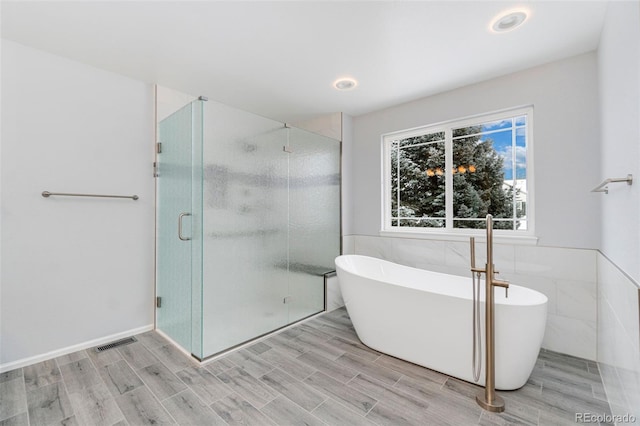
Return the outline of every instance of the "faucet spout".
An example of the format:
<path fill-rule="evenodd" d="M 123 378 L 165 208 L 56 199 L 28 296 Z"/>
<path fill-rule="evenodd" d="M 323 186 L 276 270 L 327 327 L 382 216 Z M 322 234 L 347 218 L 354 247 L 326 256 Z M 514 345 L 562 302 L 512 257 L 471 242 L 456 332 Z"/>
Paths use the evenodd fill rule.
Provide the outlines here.
<path fill-rule="evenodd" d="M 509 282 L 505 280 L 499 280 L 494 278 L 491 283 L 494 286 L 503 287 L 505 290 L 505 297 L 508 298 L 508 296 Z"/>
<path fill-rule="evenodd" d="M 508 288 L 510 284 L 509 282 L 505 280 L 501 280 L 493 278 L 491 281 L 491 283 L 493 286 L 497 286 L 505 288 Z"/>

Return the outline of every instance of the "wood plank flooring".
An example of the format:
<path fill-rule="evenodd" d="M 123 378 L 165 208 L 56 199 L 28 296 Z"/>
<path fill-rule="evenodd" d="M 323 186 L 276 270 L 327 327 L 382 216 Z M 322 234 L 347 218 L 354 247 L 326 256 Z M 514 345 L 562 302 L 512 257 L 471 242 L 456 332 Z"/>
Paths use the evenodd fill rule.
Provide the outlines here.
<path fill-rule="evenodd" d="M 565 355 L 542 350 L 528 384 L 516 391 L 498 392 L 506 401 L 506 412 L 498 414 L 482 411 L 473 399 L 480 387 L 374 351 L 359 342 L 346 311 L 342 308 L 315 318 L 201 366 L 175 348 L 155 332 L 140 334 L 136 343 L 99 353 L 89 349 L 0 374 L 0 426 L 81 425 L 224 425 L 421 425 L 576 425 L 576 413 L 610 414 L 597 363 Z"/>

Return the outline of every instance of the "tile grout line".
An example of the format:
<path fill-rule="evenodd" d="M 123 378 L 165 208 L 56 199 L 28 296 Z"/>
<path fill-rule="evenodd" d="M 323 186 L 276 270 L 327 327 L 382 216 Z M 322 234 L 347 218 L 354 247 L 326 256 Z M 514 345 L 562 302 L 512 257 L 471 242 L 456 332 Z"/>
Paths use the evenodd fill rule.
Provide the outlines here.
<path fill-rule="evenodd" d="M 89 352 L 86 352 L 89 361 L 96 371 L 97 374 L 102 383 L 105 387 L 113 400 L 115 404 L 115 405 L 120 412 L 122 416 L 122 419 L 128 424 L 129 424 L 128 419 L 127 421 L 126 417 L 115 399 L 115 397 L 108 388 L 107 384 L 106 383 L 100 373 L 100 371 L 94 361 L 89 354 Z M 61 372 L 61 376 L 62 374 L 62 370 L 60 370 Z"/>
<path fill-rule="evenodd" d="M 307 410 L 295 401 L 290 398 L 268 384 L 266 385 L 275 390 L 279 395 L 271 401 L 263 406 L 262 408 L 281 396 L 287 399 L 305 411 L 311 413 L 325 402 L 329 398 L 325 395 L 320 393 L 320 394 L 324 399 L 315 407 L 311 410 Z M 308 385 L 307 385 L 300 380 L 290 375 L 284 370 L 279 370 L 289 376 L 301 384 L 305 385 L 311 389 L 313 389 Z M 259 379 L 262 383 L 262 377 L 269 373 L 266 373 Z"/>
<path fill-rule="evenodd" d="M 373 404 L 372 408 L 365 413 L 367 414 L 362 414 L 354 409 L 341 402 L 340 400 L 333 398 L 329 395 L 328 394 L 327 399 L 328 401 L 329 399 L 350 411 L 351 413 L 355 413 L 359 416 L 366 419 L 366 415 L 377 405 L 379 401 L 377 399 L 373 398 L 372 399 L 376 400 L 376 404 Z"/>
<path fill-rule="evenodd" d="M 215 416 L 222 419 L 224 421 L 215 411 L 211 406 L 222 398 L 220 398 L 210 404 L 208 404 L 202 400 L 194 390 L 185 383 L 187 388 L 173 395 L 166 398 L 160 402 L 162 406 L 171 416 L 173 418 L 168 408 L 163 403 L 168 400 L 178 396 L 183 393 L 190 392 L 194 394 L 207 410 L 210 410 L 213 414 Z M 176 420 L 176 425 L 180 424 Z"/>
<path fill-rule="evenodd" d="M 307 411 L 315 418 L 318 419 L 321 423 L 325 425 L 330 426 L 329 423 L 326 422 L 315 414 L 314 411 L 315 411 L 320 407 L 326 403 L 326 402 L 331 398 L 323 394 L 322 395 L 325 399 L 312 410 L 311 411 Z"/>
<path fill-rule="evenodd" d="M 28 400 L 28 396 L 26 388 L 26 378 L 24 374 L 24 367 L 21 367 L 22 372 L 22 376 L 21 378 L 24 391 L 25 405 L 26 405 L 27 423 L 30 426 L 31 426 L 31 421 L 30 417 Z"/>
<path fill-rule="evenodd" d="M 64 387 L 66 395 L 67 393 L 67 398 L 69 398 L 69 403 L 72 407 L 73 413 L 72 415 L 76 417 L 76 420 L 78 420 L 76 410 L 76 408 L 71 400 L 66 381 L 64 378 L 64 375 L 58 361 L 54 358 L 53 360 L 60 374 L 62 384 Z"/>
<path fill-rule="evenodd" d="M 26 379 L 24 373 L 24 368 L 21 368 L 22 372 L 22 381 L 25 397 L 25 402 L 27 410 L 26 409 L 27 419 L 27 426 L 31 426 L 30 412 L 28 404 L 28 399 L 26 389 Z"/>
<path fill-rule="evenodd" d="M 239 394 L 229 385 L 223 380 L 218 377 L 220 375 L 224 374 L 228 371 L 234 368 L 241 368 L 240 366 L 234 365 L 236 366 L 227 369 L 221 373 L 217 375 L 216 375 L 212 373 L 212 375 L 222 382 L 222 383 L 230 392 L 230 394 L 235 394 L 242 399 L 247 400 L 244 398 Z M 216 402 L 222 399 L 223 398 L 219 398 L 219 399 L 215 401 L 210 405 L 212 405 Z"/>
<path fill-rule="evenodd" d="M 260 413 L 264 415 L 260 409 L 256 407 L 249 401 L 237 392 L 233 391 L 232 393 L 236 398 L 245 402 L 251 406 L 253 408 Z M 217 415 L 228 425 L 232 425 L 230 423 L 226 421 L 223 417 L 217 414 L 217 411 L 216 414 Z M 215 404 L 215 402 L 211 404 L 211 406 Z M 214 410 L 212 406 L 213 411 L 215 412 L 215 408 Z M 270 420 L 269 416 L 267 418 Z"/>
<path fill-rule="evenodd" d="M 177 373 L 182 372 L 192 367 L 188 367 L 184 369 L 176 373 L 176 374 L 177 378 L 188 388 L 184 390 L 191 390 L 196 396 L 204 405 L 208 407 L 209 406 L 206 401 L 205 402 L 199 394 L 199 393 L 195 391 L 192 387 L 181 378 Z M 219 380 L 216 376 L 207 369 L 203 367 L 196 367 L 196 369 L 201 368 L 206 371 L 210 374 L 216 379 Z M 217 402 L 217 401 L 222 398 L 219 398 L 212 402 Z M 177 394 L 184 392 L 185 391 L 182 391 Z M 224 383 L 221 384 L 225 385 Z"/>
<path fill-rule="evenodd" d="M 226 383 L 221 379 L 220 380 L 216 374 L 214 377 L 218 378 L 231 392 L 236 394 L 242 399 L 246 401 L 252 405 L 257 410 L 261 412 L 261 408 L 272 402 L 275 398 L 262 405 L 262 407 L 258 407 L 253 404 L 241 395 L 234 389 Z M 256 378 L 251 374 L 246 371 L 243 367 L 239 365 L 234 366 L 219 374 L 225 374 L 225 372 L 234 368 L 238 368 L 243 370 L 250 376 L 261 383 L 263 383 L 261 379 L 264 375 L 268 374 L 276 369 L 276 368 L 272 366 L 272 369 L 263 374 L 260 378 Z M 219 398 L 219 399 L 215 402 L 223 398 Z M 272 365 L 267 362 L 270 366 Z M 266 360 L 263 361 L 266 362 Z"/>
<path fill-rule="evenodd" d="M 541 411 L 542 410 L 538 409 L 538 414 L 536 419 L 536 423 L 538 426 L 542 426 L 540 425 L 541 415 Z"/>
<path fill-rule="evenodd" d="M 118 347 L 118 351 L 123 359 L 142 383 L 152 397 L 160 406 L 164 411 L 176 425 L 178 424 L 172 414 L 168 411 L 143 379 L 137 372 L 129 363 L 123 355 Z M 128 420 L 125 416 L 125 420 L 129 423 L 129 418 Z M 162 363 L 159 359 L 157 360 Z M 147 366 L 142 368 L 149 367 Z M 123 396 L 124 394 L 119 395 Z M 154 364 L 149 364 L 152 365 Z M 133 391 L 136 389 L 132 390 Z M 124 392 L 127 393 L 129 392 Z"/>
<path fill-rule="evenodd" d="M 213 405 L 217 402 L 222 399 L 222 398 L 210 404 L 208 404 L 208 406 L 226 425 L 230 425 L 223 416 L 219 415 L 213 407 Z M 258 409 L 252 406 L 249 401 L 247 401 L 238 394 L 235 392 L 230 392 L 232 393 L 227 396 L 234 395 L 239 399 L 241 399 L 245 401 L 250 404 L 253 408 L 257 410 Z"/>

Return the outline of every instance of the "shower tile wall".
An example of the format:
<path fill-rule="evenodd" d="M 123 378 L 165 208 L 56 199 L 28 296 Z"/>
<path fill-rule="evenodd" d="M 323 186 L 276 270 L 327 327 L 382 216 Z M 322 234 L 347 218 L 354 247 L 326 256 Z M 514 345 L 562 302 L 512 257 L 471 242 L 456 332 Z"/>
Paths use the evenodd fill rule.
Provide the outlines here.
<path fill-rule="evenodd" d="M 592 360 L 596 360 L 596 255 L 596 251 L 590 250 L 499 244 L 494 244 L 494 262 L 502 277 L 513 283 L 540 291 L 549 297 L 547 326 L 543 348 Z M 462 276 L 469 276 L 469 242 L 456 242 L 356 235 L 344 237 L 344 248 L 349 248 L 351 253 L 372 256 L 415 267 Z M 486 251 L 485 244 L 478 242 L 476 246 L 476 262 L 480 265 L 485 263 Z"/>
<path fill-rule="evenodd" d="M 619 415 L 632 414 L 640 418 L 640 291 L 635 283 L 626 276 L 611 262 L 603 254 L 597 253 L 598 282 L 598 337 L 597 348 L 603 382 L 610 402 L 613 414 Z"/>

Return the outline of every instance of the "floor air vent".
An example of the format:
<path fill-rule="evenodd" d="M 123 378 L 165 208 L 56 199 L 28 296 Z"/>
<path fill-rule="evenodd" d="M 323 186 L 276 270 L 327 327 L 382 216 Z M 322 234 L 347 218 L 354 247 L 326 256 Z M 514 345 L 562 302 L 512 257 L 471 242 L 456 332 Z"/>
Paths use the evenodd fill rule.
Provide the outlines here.
<path fill-rule="evenodd" d="M 104 345 L 96 347 L 95 351 L 97 352 L 101 352 L 121 346 L 136 342 L 138 340 L 134 337 L 130 337 L 125 339 L 120 340 Z"/>

